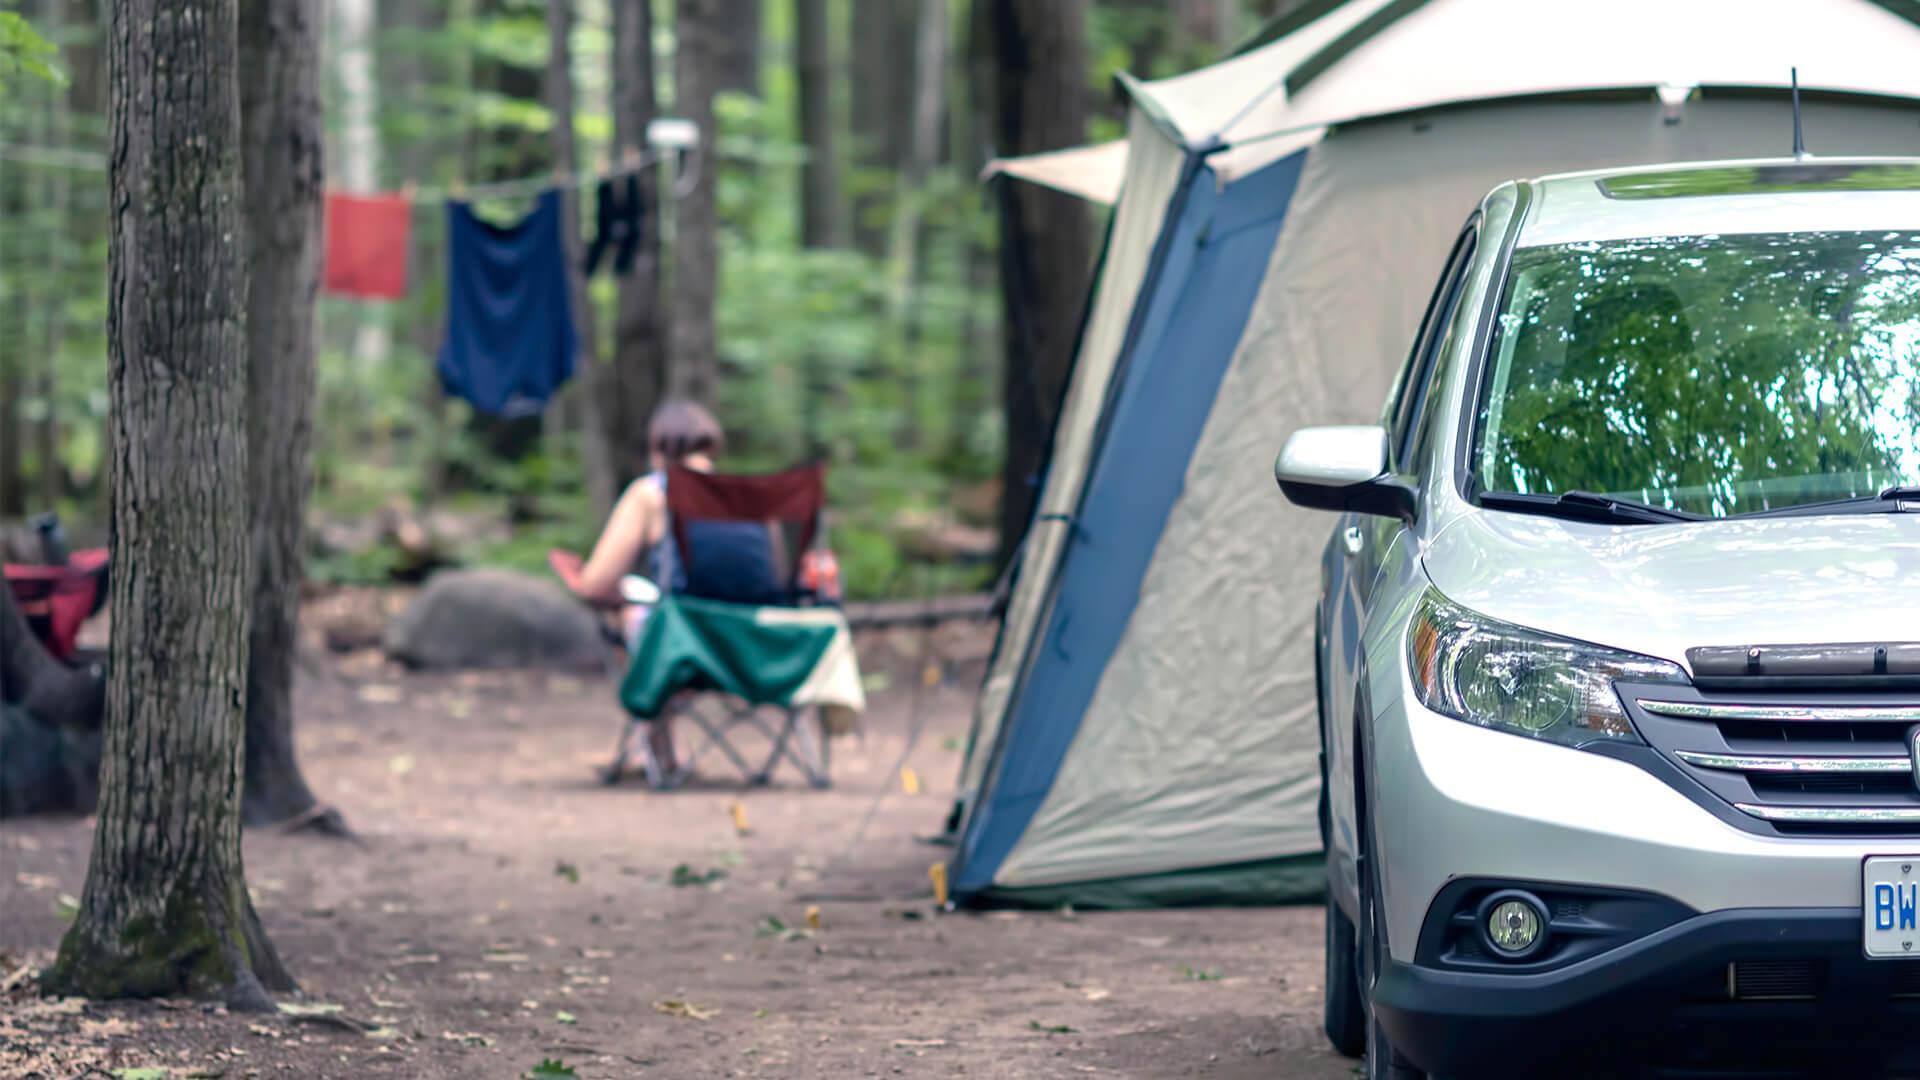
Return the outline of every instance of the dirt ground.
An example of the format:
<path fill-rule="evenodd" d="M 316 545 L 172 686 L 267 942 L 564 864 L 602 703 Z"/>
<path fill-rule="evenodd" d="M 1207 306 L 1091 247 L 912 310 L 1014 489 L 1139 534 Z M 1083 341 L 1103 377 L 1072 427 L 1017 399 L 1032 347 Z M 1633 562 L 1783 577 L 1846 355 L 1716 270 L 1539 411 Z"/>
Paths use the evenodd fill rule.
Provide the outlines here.
<path fill-rule="evenodd" d="M 835 789 L 815 792 L 785 771 L 772 788 L 747 790 L 721 783 L 723 759 L 707 760 L 710 783 L 667 795 L 595 782 L 618 725 L 612 681 L 525 674 L 407 676 L 366 655 L 312 664 L 300 687 L 300 747 L 308 777 L 359 833 L 359 843 L 254 830 L 244 842 L 248 876 L 267 927 L 303 986 L 298 1015 L 242 1016 L 188 1001 L 101 1005 L 41 1000 L 26 993 L 25 969 L 49 961 L 84 880 L 91 822 L 64 818 L 0 822 L 0 986 L 0 1077 L 518 1077 L 551 1060 L 584 1077 L 1351 1077 L 1354 1064 L 1333 1054 L 1318 1031 L 1321 921 L 1318 909 L 937 913 L 927 871 L 948 852 L 926 842 L 943 824 L 987 640 L 978 630 L 942 633 L 947 681 L 922 697 L 923 732 L 908 756 L 917 794 L 893 770 L 912 728 L 916 632 L 863 641 L 862 660 L 891 685 L 876 690 L 863 735 L 835 742 Z"/>

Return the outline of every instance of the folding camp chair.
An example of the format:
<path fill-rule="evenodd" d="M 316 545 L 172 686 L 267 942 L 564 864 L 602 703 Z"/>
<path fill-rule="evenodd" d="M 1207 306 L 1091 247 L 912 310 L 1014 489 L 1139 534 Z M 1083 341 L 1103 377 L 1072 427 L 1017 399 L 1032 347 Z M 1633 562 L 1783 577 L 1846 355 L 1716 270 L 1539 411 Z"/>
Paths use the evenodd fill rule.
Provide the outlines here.
<path fill-rule="evenodd" d="M 0 570 L 30 629 L 56 658 L 68 663 L 76 659 L 78 632 L 86 619 L 100 610 L 106 600 L 107 549 L 90 549 L 74 552 L 64 565 L 5 564 Z"/>
<path fill-rule="evenodd" d="M 769 475 L 717 475 L 672 467 L 665 478 L 669 542 L 660 587 L 670 595 L 668 605 L 687 597 L 684 606 L 654 611 L 649 621 L 705 619 L 705 626 L 765 624 L 764 609 L 811 608 L 827 601 L 803 584 L 802 564 L 822 533 L 825 498 L 824 468 L 816 465 Z M 816 789 L 830 786 L 830 738 L 821 709 L 761 699 L 753 678 L 722 678 L 709 669 L 674 677 L 681 689 L 670 696 L 657 718 L 666 723 L 682 717 L 699 729 L 701 742 L 669 769 L 655 755 L 651 739 L 641 739 L 643 764 L 650 786 L 664 791 L 682 785 L 702 758 L 715 751 L 727 758 L 750 784 L 767 784 L 782 761 L 791 762 Z M 615 783 L 626 767 L 633 737 L 656 718 L 630 714 L 605 777 Z M 771 744 L 770 754 L 756 764 L 730 738 L 744 729 L 755 730 Z M 753 648 L 728 651 L 729 661 L 744 664 L 778 634 L 756 634 Z M 649 625 L 632 663 L 683 662 L 650 654 L 647 638 L 658 629 Z M 777 667 L 790 658 L 763 657 Z"/>

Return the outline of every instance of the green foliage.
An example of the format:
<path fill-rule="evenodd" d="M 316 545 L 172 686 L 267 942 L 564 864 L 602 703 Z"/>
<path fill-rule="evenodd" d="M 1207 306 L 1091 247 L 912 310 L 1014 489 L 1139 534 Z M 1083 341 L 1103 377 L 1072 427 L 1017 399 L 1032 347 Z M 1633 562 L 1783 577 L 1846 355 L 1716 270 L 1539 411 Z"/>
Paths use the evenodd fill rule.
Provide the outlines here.
<path fill-rule="evenodd" d="M 963 78 L 953 80 L 954 147 L 916 195 L 891 168 L 843 168 L 844 206 L 859 198 L 884 236 L 906 197 L 915 198 L 922 220 L 910 267 L 892 251 L 802 249 L 799 182 L 808 155 L 798 135 L 792 11 L 767 4 L 760 97 L 726 94 L 717 101 L 719 156 L 714 168 L 722 223 L 718 323 L 723 378 L 715 408 L 732 439 L 725 468 L 775 468 L 818 457 L 830 463 L 831 534 L 850 599 L 981 585 L 986 569 L 929 565 L 903 549 L 903 521 L 948 515 L 957 497 L 997 477 L 1001 452 L 998 307 L 991 205 L 980 196 L 961 119 L 977 110 Z M 445 321 L 445 216 L 437 202 L 422 200 L 412 222 L 408 297 L 388 304 L 322 297 L 314 424 L 314 533 L 327 523 L 371 520 L 393 507 L 481 509 L 511 521 L 511 535 L 458 536 L 449 558 L 543 572 L 549 547 L 588 548 L 602 526 L 588 500 L 578 406 L 556 405 L 531 453 L 510 460 L 494 452 L 464 403 L 442 401 L 433 364 Z M 65 514 L 76 523 L 104 519 L 108 206 L 105 115 L 71 115 L 58 130 L 47 119 L 65 94 L 53 83 L 10 75 L 54 73 L 54 51 L 13 14 L 0 12 L 0 144 L 72 154 L 70 165 L 0 159 L 0 208 L 8 227 L 0 252 L 0 308 L 18 316 L 0 326 L 0 377 L 25 425 L 54 417 Z M 541 95 L 549 46 L 543 0 L 444 0 L 407 25 L 383 4 L 373 50 L 378 185 L 391 189 L 540 175 L 554 168 L 546 145 L 552 118 Z M 577 0 L 574 68 L 581 167 L 592 168 L 610 155 L 611 7 L 607 0 Z M 307 570 L 317 580 L 374 584 L 417 568 L 387 543 L 314 557 Z M 323 82 L 331 184 L 346 176 L 346 88 L 330 65 Z M 656 3 L 661 101 L 672 102 L 672 4 Z M 616 287 L 606 275 L 593 282 L 602 364 L 611 350 Z M 73 24 L 49 34 L 61 48 L 102 48 L 99 27 Z M 507 220 L 527 210 L 525 200 L 488 203 L 482 211 Z M 28 476 L 44 471 L 36 439 L 24 445 Z M 648 221 L 672 242 L 670 211 Z M 850 6 L 836 0 L 836 24 L 843 33 Z M 964 2 L 953 9 L 954 27 L 970 25 Z M 840 85 L 841 105 L 861 88 Z"/>
<path fill-rule="evenodd" d="M 58 85 L 65 85 L 66 75 L 56 64 L 57 49 L 37 33 L 24 17 L 14 12 L 0 11 L 0 91 L 4 91 L 15 76 L 24 75 Z"/>

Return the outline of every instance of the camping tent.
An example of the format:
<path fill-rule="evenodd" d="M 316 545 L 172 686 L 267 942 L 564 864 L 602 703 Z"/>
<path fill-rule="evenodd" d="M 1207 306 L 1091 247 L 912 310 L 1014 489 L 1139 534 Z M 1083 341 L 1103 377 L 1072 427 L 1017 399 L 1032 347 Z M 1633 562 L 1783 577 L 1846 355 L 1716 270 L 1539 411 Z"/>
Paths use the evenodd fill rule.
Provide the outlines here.
<path fill-rule="evenodd" d="M 1306 898 L 1319 890 L 1318 779 L 1312 632 L 1320 553 L 1330 521 L 1288 507 L 1273 488 L 1269 466 L 1285 435 L 1302 425 L 1373 421 L 1452 240 L 1483 194 L 1506 179 L 1608 165 L 1783 155 L 1791 151 L 1790 70 L 1800 71 L 1808 146 L 1816 154 L 1920 154 L 1920 1 L 1902 0 L 1311 0 L 1263 45 L 1204 70 L 1148 84 L 1122 78 L 1131 105 L 1125 144 L 999 164 L 1000 171 L 1091 196 L 1119 192 L 1047 470 L 962 770 L 951 881 L 960 900 L 1124 905 Z"/>

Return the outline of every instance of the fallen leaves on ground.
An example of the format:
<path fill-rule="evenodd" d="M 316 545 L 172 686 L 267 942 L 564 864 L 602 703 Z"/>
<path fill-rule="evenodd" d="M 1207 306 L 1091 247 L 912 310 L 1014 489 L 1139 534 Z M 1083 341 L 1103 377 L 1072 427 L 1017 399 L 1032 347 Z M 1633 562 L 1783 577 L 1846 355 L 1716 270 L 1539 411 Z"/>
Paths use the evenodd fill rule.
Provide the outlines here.
<path fill-rule="evenodd" d="M 366 684 L 359 689 L 358 696 L 361 701 L 371 704 L 392 704 L 400 702 L 403 698 L 403 691 L 397 686 L 382 684 Z"/>
<path fill-rule="evenodd" d="M 719 1009 L 703 1007 L 688 1001 L 679 999 L 671 999 L 653 1002 L 654 1010 L 665 1015 L 681 1017 L 701 1021 L 705 1021 L 718 1014 Z"/>
<path fill-rule="evenodd" d="M 814 935 L 811 930 L 789 926 L 777 915 L 766 915 L 756 925 L 756 937 L 777 937 L 783 941 L 792 941 L 810 938 Z"/>
<path fill-rule="evenodd" d="M 724 869 L 714 868 L 703 871 L 696 871 L 691 865 L 682 863 L 675 866 L 671 872 L 669 881 L 672 886 L 681 888 L 688 887 L 709 886 L 726 878 L 727 873 Z"/>
<path fill-rule="evenodd" d="M 475 1032 L 455 1032 L 447 1031 L 442 1033 L 441 1038 L 447 1041 L 478 1047 L 490 1047 L 494 1044 L 494 1040 L 488 1036 Z"/>
<path fill-rule="evenodd" d="M 1044 1024 L 1039 1021 L 1030 1021 L 1030 1029 L 1039 1032 L 1049 1034 L 1071 1034 L 1076 1033 L 1076 1029 L 1066 1024 L 1050 1025 Z"/>

